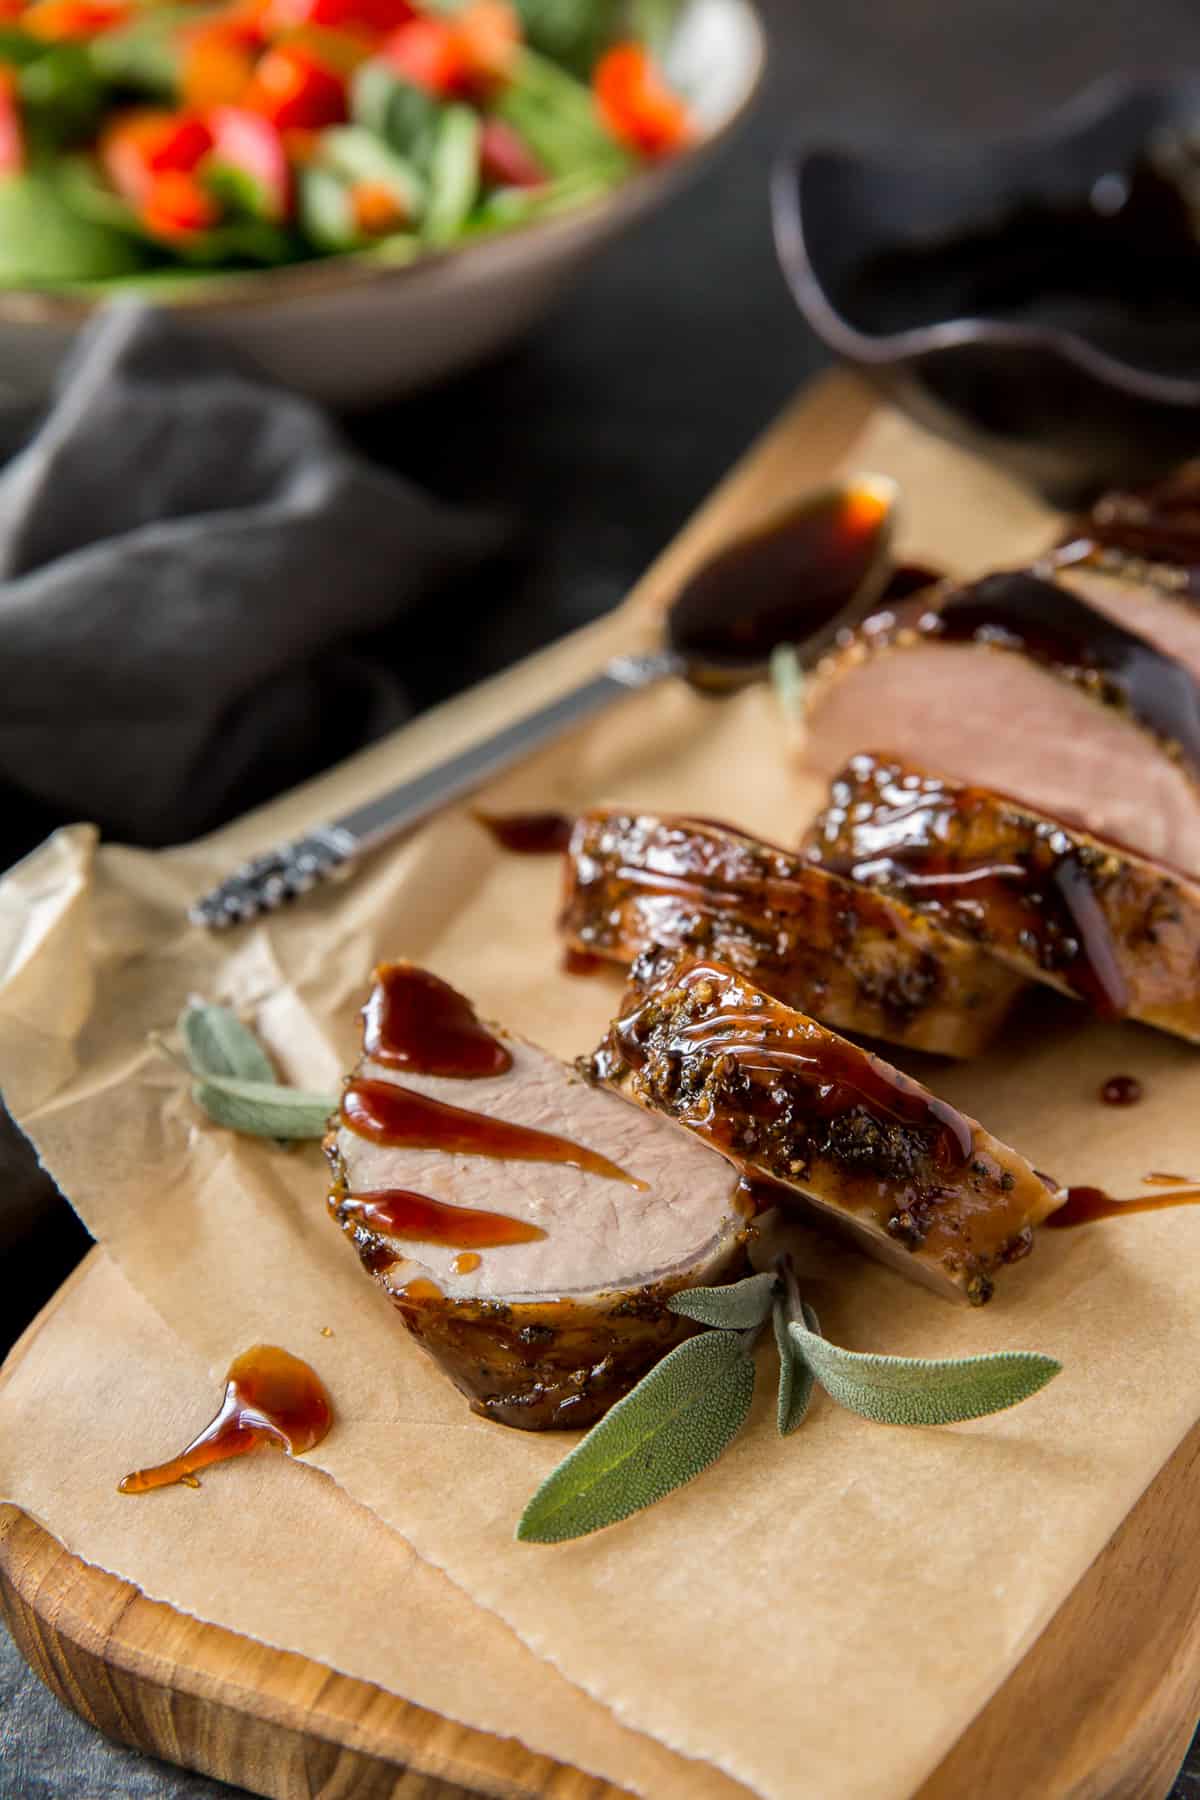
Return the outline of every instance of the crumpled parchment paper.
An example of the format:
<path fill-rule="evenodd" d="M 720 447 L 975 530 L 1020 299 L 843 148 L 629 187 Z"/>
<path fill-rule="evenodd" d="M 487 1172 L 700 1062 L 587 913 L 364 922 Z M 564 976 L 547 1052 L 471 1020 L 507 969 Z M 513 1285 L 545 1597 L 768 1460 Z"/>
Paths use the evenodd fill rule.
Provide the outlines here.
<path fill-rule="evenodd" d="M 273 1340 L 310 1357 L 332 1391 L 339 1422 L 311 1459 L 548 1663 L 627 1725 L 770 1796 L 910 1794 L 1008 1673 L 1196 1418 L 1200 1384 L 1200 1209 L 1158 1213 L 1043 1239 L 981 1312 L 956 1308 L 846 1250 L 805 1237 L 801 1278 L 829 1336 L 851 1347 L 944 1357 L 1011 1346 L 1058 1355 L 1065 1373 L 1030 1403 L 995 1418 L 937 1431 L 880 1429 L 820 1401 L 798 1435 L 777 1439 L 767 1353 L 750 1427 L 718 1466 L 658 1507 L 594 1538 L 552 1549 L 515 1544 L 511 1531 L 529 1494 L 565 1451 L 565 1440 L 506 1431 L 478 1420 L 406 1336 L 325 1215 L 321 1156 L 233 1137 L 196 1115 L 183 1077 L 153 1043 L 192 992 L 237 1005 L 256 1023 L 289 1079 L 328 1086 L 355 1056 L 357 1015 L 374 961 L 388 954 L 420 959 L 473 995 L 482 1010 L 567 1056 L 593 1044 L 613 1005 L 614 983 L 562 974 L 552 930 L 559 873 L 555 861 L 505 856 L 461 808 L 369 860 L 351 882 L 225 940 L 186 927 L 185 903 L 244 851 L 321 817 L 594 667 L 606 650 L 644 640 L 657 598 L 742 506 L 764 509 L 826 472 L 835 436 L 797 412 L 621 614 L 227 835 L 165 856 L 96 848 L 86 828 L 62 834 L 0 886 L 0 1075 L 11 1110 L 124 1275 L 210 1373 L 214 1402 L 227 1361 L 251 1341 Z M 1050 996 L 1000 1048 L 969 1068 L 908 1065 L 1060 1178 L 1133 1194 L 1148 1169 L 1200 1170 L 1196 1050 L 1139 1028 L 1102 1026 Z M 766 689 L 718 703 L 676 688 L 638 697 L 487 792 L 487 806 L 573 807 L 608 800 L 723 815 L 785 841 L 798 833 L 821 794 Z M 850 466 L 882 468 L 904 483 L 906 551 L 963 571 L 1026 555 L 1046 542 L 1053 520 L 997 473 L 884 413 L 850 449 Z M 1147 1099 L 1127 1112 L 1098 1104 L 1098 1084 L 1117 1070 L 1141 1077 Z M 150 1419 L 134 1460 L 145 1463 L 178 1449 L 176 1428 Z M 131 1454 L 116 1442 L 83 1479 L 116 1482 Z"/>

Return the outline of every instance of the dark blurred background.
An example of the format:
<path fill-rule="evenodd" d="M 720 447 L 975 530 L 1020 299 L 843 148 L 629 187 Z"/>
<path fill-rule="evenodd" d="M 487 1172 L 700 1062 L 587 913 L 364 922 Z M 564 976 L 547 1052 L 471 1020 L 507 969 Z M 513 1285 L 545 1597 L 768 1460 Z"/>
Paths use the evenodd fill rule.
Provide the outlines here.
<path fill-rule="evenodd" d="M 1108 71 L 1200 69 L 1200 7 L 1195 0 L 782 0 L 758 0 L 771 33 L 770 71 L 758 111 L 720 161 L 693 187 L 605 255 L 549 324 L 516 353 L 427 397 L 350 421 L 351 434 L 366 452 L 447 497 L 499 510 L 515 523 L 513 555 L 469 595 L 467 617 L 434 607 L 405 634 L 403 678 L 419 705 L 429 705 L 613 606 L 731 464 L 826 357 L 795 312 L 775 265 L 765 182 L 772 156 L 787 140 L 901 144 L 913 134 L 978 134 L 1020 123 Z M 0 1800 L 125 1800 L 227 1794 L 231 1791 L 108 1746 L 49 1698 L 0 1632 Z M 87 1238 L 64 1206 L 51 1223 L 0 1249 L 0 1340 L 10 1342 L 86 1247 Z M 7 863 L 52 819 L 32 815 L 0 819 L 0 858 Z M 1194 1746 L 1173 1800 L 1200 1800 L 1200 1751 Z"/>

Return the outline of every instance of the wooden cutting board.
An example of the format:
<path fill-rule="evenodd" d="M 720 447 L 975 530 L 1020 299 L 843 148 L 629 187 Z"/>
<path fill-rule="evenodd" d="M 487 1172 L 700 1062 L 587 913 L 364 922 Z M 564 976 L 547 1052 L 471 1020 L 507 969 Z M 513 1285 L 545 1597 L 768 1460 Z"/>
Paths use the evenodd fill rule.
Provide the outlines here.
<path fill-rule="evenodd" d="M 280 1800 L 324 1795 L 333 1800 L 439 1800 L 488 1796 L 500 1800 L 619 1800 L 619 1789 L 520 1746 L 468 1728 L 294 1654 L 282 1653 L 144 1598 L 133 1586 L 82 1562 L 23 1513 L 0 1507 L 0 1608 L 25 1658 L 62 1701 L 107 1734 L 147 1752 Z M 1177 1451 L 1027 1656 L 919 1793 L 926 1800 L 1163 1800 L 1183 1756 L 1200 1709 L 1200 1538 L 1193 1528 L 1200 1492 L 1200 1424 Z M 635 609 L 660 606 L 689 566 L 772 504 L 835 464 L 870 415 L 871 399 L 859 383 L 839 374 L 817 383 L 744 462 L 644 581 L 634 598 Z M 442 754 L 529 704 L 536 686 L 575 676 L 566 643 L 417 721 L 390 743 L 418 756 Z M 256 816 L 255 837 L 272 820 L 279 838 L 297 829 L 297 795 Z M 53 1331 L 61 1294 L 47 1307 L 34 1329 Z M 589 649 L 611 635 L 608 622 L 588 632 Z M 67 1288 L 90 1277 L 86 1261 Z"/>
<path fill-rule="evenodd" d="M 17 1508 L 0 1507 L 0 1609 L 25 1659 L 61 1700 L 107 1735 L 160 1757 L 280 1800 L 478 1800 L 623 1800 L 621 1790 L 519 1745 L 469 1728 L 306 1659 L 194 1620 L 77 1558 Z M 1200 1424 L 1177 1451 L 1025 1658 L 915 1798 L 925 1800 L 1163 1800 L 1186 1749 L 1200 1706 L 1200 1536 L 1194 1528 L 1200 1492 Z M 63 1295 L 89 1278 L 89 1258 L 27 1333 L 51 1329 Z"/>

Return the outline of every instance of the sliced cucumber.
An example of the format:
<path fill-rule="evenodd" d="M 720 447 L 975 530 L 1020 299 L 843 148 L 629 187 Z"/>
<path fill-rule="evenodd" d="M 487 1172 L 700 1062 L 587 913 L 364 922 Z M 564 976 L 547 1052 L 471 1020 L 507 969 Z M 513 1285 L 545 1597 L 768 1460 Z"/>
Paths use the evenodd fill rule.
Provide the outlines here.
<path fill-rule="evenodd" d="M 459 104 L 445 107 L 439 122 L 430 164 L 428 197 L 424 220 L 423 235 L 427 243 L 437 246 L 446 245 L 460 235 L 479 193 L 481 120 L 471 108 Z"/>
<path fill-rule="evenodd" d="M 356 225 L 349 186 L 331 170 L 315 164 L 300 170 L 298 188 L 299 216 L 302 230 L 309 241 L 320 251 L 335 253 L 357 248 L 362 241 Z"/>
<path fill-rule="evenodd" d="M 442 108 L 437 99 L 402 78 L 382 58 L 373 58 L 362 64 L 355 73 L 351 87 L 351 113 L 353 122 L 371 132 L 423 173 L 428 169 Z"/>

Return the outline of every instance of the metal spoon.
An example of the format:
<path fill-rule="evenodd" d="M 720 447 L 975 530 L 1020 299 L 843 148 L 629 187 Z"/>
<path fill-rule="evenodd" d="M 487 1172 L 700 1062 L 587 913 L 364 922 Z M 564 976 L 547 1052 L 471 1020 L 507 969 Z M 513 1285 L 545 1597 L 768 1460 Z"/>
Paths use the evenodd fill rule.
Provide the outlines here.
<path fill-rule="evenodd" d="M 614 657 L 600 674 L 458 754 L 342 816 L 243 864 L 189 909 L 191 922 L 215 929 L 227 928 L 285 904 L 335 873 L 352 859 L 385 843 L 625 696 L 669 678 L 681 678 L 708 693 L 733 691 L 766 676 L 772 648 L 794 642 L 802 665 L 811 665 L 832 645 L 841 631 L 867 615 L 887 583 L 898 501 L 897 485 L 885 476 L 859 474 L 806 494 L 718 553 L 689 578 L 667 611 L 663 646 L 652 652 Z M 802 583 L 805 605 L 780 601 L 784 588 Z M 798 612 L 817 616 L 807 631 Z M 757 592 L 758 608 L 745 602 Z"/>

